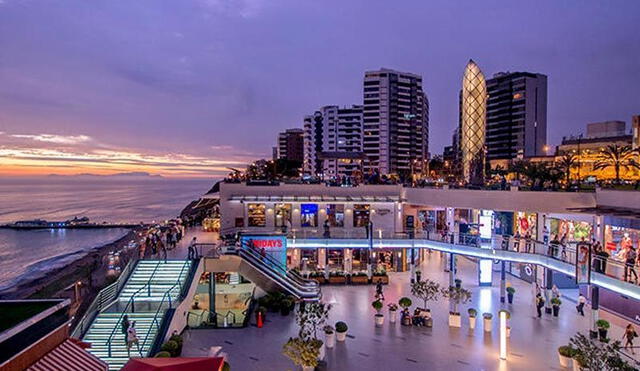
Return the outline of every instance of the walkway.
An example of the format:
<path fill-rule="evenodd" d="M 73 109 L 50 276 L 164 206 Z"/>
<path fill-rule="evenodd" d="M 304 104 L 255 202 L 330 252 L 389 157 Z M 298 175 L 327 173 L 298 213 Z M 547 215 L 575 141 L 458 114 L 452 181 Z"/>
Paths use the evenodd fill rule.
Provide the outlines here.
<path fill-rule="evenodd" d="M 477 286 L 477 274 L 475 265 L 466 259 L 459 259 L 458 270 L 464 286 L 473 292 L 472 303 L 462 306 L 463 326 L 460 330 L 448 327 L 448 302 L 444 299 L 430 305 L 434 319 L 434 329 L 407 327 L 389 323 L 387 317 L 383 328 L 375 328 L 373 321 L 374 310 L 370 306 L 374 293 L 374 286 L 323 286 L 324 300 L 334 304 L 329 323 L 343 319 L 349 326 L 349 334 L 353 336 L 327 352 L 327 370 L 357 370 L 364 369 L 387 370 L 414 369 L 445 370 L 525 370 L 560 369 L 557 354 L 557 347 L 566 343 L 577 330 L 588 334 L 589 324 L 588 309 L 585 317 L 578 316 L 571 301 L 565 300 L 558 319 L 546 314 L 542 319 L 535 318 L 531 286 L 514 277 L 507 278 L 517 290 L 513 305 L 504 305 L 512 314 L 510 322 L 512 329 L 508 352 L 509 361 L 501 362 L 498 358 L 499 337 L 496 312 L 501 309 L 498 287 L 481 288 Z M 186 331 L 183 356 L 204 356 L 211 346 L 221 346 L 228 354 L 232 368 L 246 370 L 284 370 L 295 369 L 293 364 L 281 354 L 281 348 L 290 336 L 295 336 L 297 329 L 291 316 L 285 317 L 269 312 L 265 328 L 194 330 Z M 396 302 L 402 296 L 410 296 L 409 273 L 391 273 L 391 284 L 384 290 L 387 302 Z M 422 266 L 423 276 L 448 284 L 448 273 L 444 273 L 444 261 L 437 252 L 433 252 L 430 259 Z M 480 317 L 475 330 L 468 330 L 467 307 L 475 307 L 480 312 L 494 313 L 493 333 L 484 334 Z M 622 335 L 621 322 L 612 326 L 611 337 L 618 340 Z M 496 273 L 494 282 L 500 282 Z M 604 313 L 601 317 L 611 317 Z"/>

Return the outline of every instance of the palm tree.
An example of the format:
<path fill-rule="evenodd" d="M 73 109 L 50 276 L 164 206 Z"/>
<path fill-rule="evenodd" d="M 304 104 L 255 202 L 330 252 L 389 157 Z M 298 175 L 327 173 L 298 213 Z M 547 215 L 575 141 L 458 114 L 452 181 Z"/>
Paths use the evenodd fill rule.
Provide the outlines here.
<path fill-rule="evenodd" d="M 557 162 L 557 166 L 565 175 L 567 188 L 569 185 L 570 181 L 571 169 L 575 167 L 578 163 L 578 157 L 571 153 L 567 153 Z"/>
<path fill-rule="evenodd" d="M 620 183 L 620 169 L 623 168 L 628 171 L 631 168 L 640 169 L 640 164 L 634 159 L 637 155 L 637 151 L 633 149 L 628 145 L 621 146 L 617 144 L 611 144 L 600 151 L 594 165 L 594 170 L 599 170 L 614 166 L 616 183 Z"/>

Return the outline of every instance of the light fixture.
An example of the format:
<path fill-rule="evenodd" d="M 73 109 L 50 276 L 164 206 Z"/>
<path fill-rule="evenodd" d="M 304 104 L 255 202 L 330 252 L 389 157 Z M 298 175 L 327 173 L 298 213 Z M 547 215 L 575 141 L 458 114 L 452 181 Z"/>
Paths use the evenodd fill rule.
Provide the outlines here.
<path fill-rule="evenodd" d="M 505 360 L 507 359 L 507 312 L 503 310 L 499 311 L 500 331 L 500 359 Z"/>

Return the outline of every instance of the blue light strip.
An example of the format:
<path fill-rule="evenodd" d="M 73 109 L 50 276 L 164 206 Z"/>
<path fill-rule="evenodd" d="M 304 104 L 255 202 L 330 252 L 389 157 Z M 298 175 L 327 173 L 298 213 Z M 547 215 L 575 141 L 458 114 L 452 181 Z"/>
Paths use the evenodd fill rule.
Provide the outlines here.
<path fill-rule="evenodd" d="M 575 267 L 571 264 L 542 255 L 523 253 L 507 250 L 486 249 L 427 240 L 377 239 L 373 241 L 373 248 L 377 249 L 410 248 L 427 248 L 435 250 L 486 259 L 502 260 L 522 263 L 535 264 L 575 277 Z M 367 239 L 301 239 L 293 238 L 287 240 L 287 248 L 329 248 L 333 249 L 354 248 L 368 248 L 369 244 Z M 640 287 L 596 272 L 591 272 L 591 283 L 640 301 Z"/>

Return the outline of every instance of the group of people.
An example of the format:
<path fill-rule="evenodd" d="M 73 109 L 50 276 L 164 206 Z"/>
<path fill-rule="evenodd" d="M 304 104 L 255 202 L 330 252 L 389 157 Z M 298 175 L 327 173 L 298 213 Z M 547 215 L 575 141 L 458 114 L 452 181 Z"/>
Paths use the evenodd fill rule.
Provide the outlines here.
<path fill-rule="evenodd" d="M 167 256 L 167 250 L 174 249 L 184 236 L 184 229 L 182 225 L 178 224 L 170 224 L 163 230 L 162 228 L 158 228 L 149 233 L 145 239 L 145 249 L 151 249 L 151 254 L 156 255 L 162 252 L 166 260 Z"/>

